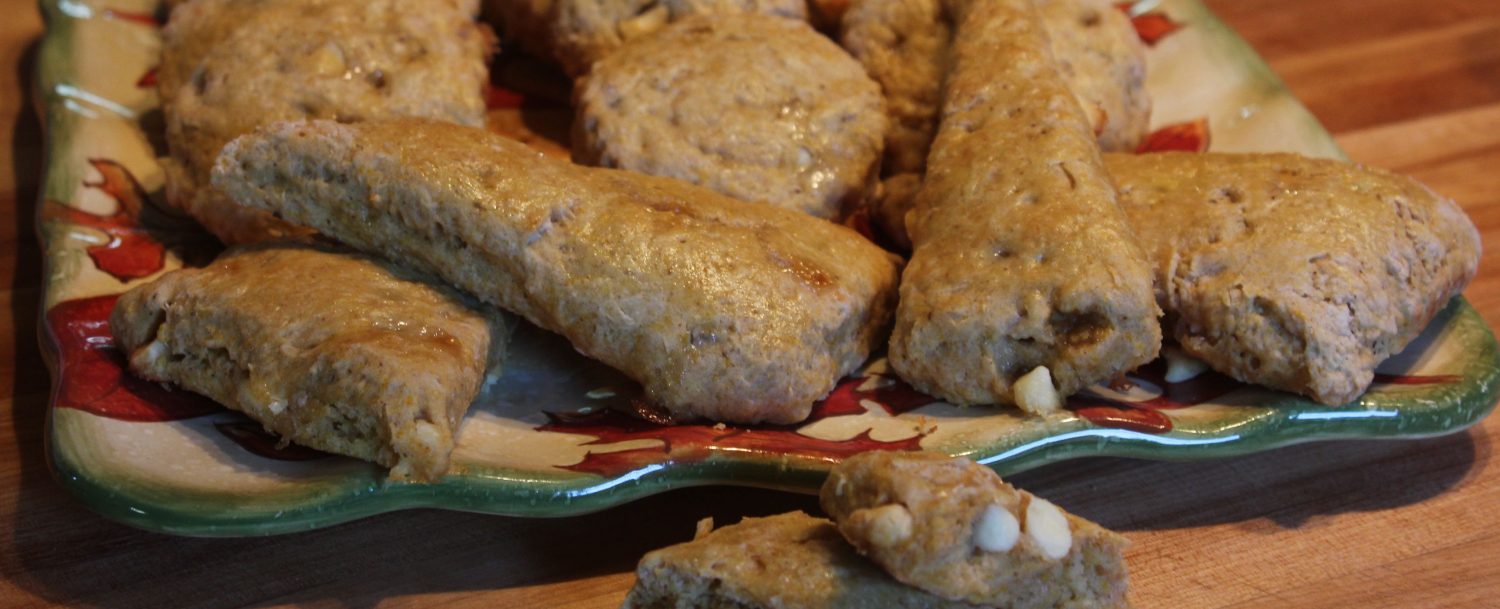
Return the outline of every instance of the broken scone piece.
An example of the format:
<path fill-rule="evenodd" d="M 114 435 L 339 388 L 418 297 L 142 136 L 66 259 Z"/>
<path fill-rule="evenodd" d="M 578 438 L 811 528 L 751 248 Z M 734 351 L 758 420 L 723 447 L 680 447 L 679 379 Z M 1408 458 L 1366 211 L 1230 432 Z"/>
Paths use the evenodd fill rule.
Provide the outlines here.
<path fill-rule="evenodd" d="M 992 470 L 968 460 L 932 453 L 906 453 L 875 451 L 848 458 L 833 470 L 820 492 L 820 505 L 833 517 L 845 539 L 899 580 L 950 600 L 1015 609 L 1053 607 L 1124 607 L 1127 577 L 1123 555 L 1126 539 L 1093 523 L 1067 513 L 1051 503 L 1005 484 Z"/>
<path fill-rule="evenodd" d="M 360 254 L 307 245 L 265 244 L 230 250 L 206 268 L 174 270 L 121 296 L 109 322 L 133 373 L 147 379 L 169 382 L 209 397 L 262 423 L 267 430 L 297 444 L 390 466 L 392 479 L 432 480 L 446 472 L 460 422 L 491 369 L 499 367 L 513 325 L 505 315 L 390 264 Z"/>
<path fill-rule="evenodd" d="M 850 547 L 831 522 L 798 511 L 765 518 L 747 518 L 739 523 L 699 535 L 695 540 L 650 552 L 639 563 L 636 583 L 624 602 L 623 609 L 862 609 L 896 607 L 907 609 L 956 609 L 976 607 L 971 604 L 947 600 L 894 580 Z"/>

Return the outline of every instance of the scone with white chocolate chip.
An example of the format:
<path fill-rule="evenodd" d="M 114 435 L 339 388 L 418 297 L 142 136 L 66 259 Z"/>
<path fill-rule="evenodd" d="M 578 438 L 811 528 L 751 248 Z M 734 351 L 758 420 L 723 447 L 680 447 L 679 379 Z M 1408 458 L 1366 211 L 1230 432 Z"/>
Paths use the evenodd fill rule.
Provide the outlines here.
<path fill-rule="evenodd" d="M 266 429 L 293 443 L 388 465 L 393 479 L 434 480 L 448 469 L 462 419 L 489 372 L 494 373 L 503 359 L 514 322 L 511 317 L 393 264 L 344 250 L 315 245 L 265 243 L 231 249 L 207 267 L 173 270 L 120 296 L 109 324 L 133 374 L 152 381 L 168 382 L 211 398 L 260 422 Z"/>
<path fill-rule="evenodd" d="M 837 522 L 839 531 L 853 545 L 898 580 L 950 600 L 1013 609 L 1067 607 L 1126 607 L 1127 574 L 1123 556 L 1126 539 L 1089 521 L 1067 513 L 1051 503 L 1005 484 L 992 470 L 972 462 L 933 453 L 906 453 L 875 451 L 848 458 L 833 470 L 821 490 L 821 506 Z"/>

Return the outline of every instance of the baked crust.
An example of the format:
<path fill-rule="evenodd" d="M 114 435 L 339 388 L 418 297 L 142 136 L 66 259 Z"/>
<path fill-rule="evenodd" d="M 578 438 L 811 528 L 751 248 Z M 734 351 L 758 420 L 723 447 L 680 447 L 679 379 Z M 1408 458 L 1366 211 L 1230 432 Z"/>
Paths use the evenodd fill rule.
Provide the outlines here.
<path fill-rule="evenodd" d="M 742 202 L 680 181 L 615 170 L 588 168 L 544 157 L 520 143 L 486 131 L 428 121 L 404 120 L 343 125 L 329 121 L 276 124 L 226 146 L 214 183 L 241 202 L 308 225 L 351 246 L 401 260 L 568 338 L 581 353 L 605 362 L 642 383 L 649 397 L 676 414 L 739 422 L 792 423 L 806 418 L 814 401 L 828 394 L 837 380 L 863 363 L 889 324 L 898 272 L 895 258 L 844 227 L 779 208 Z"/>
<path fill-rule="evenodd" d="M 575 87 L 577 102 L 573 151 L 574 161 L 685 180 L 742 200 L 764 202 L 827 219 L 838 218 L 847 204 L 858 203 L 875 180 L 886 123 L 880 88 L 848 54 L 803 22 L 757 14 L 734 16 L 697 16 L 677 21 L 653 35 L 629 42 L 601 62 Z"/>
<path fill-rule="evenodd" d="M 949 601 L 894 581 L 846 543 L 832 523 L 799 511 L 765 518 L 747 518 L 737 524 L 718 529 L 691 542 L 670 546 L 644 555 L 637 569 L 637 580 L 621 608 L 625 609 L 858 609 L 881 608 L 924 609 L 975 609 L 974 605 Z"/>
<path fill-rule="evenodd" d="M 462 417 L 479 390 L 488 369 L 497 370 L 505 352 L 513 323 L 503 314 L 393 265 L 351 252 L 298 244 L 266 243 L 229 250 L 207 268 L 174 270 L 121 296 L 111 317 L 111 327 L 133 373 L 148 379 L 173 383 L 207 396 L 262 423 L 267 430 L 297 444 L 377 462 L 390 468 L 393 479 L 432 480 L 446 471 Z"/>
<path fill-rule="evenodd" d="M 1328 405 L 1353 401 L 1369 386 L 1377 365 L 1409 344 L 1454 295 L 1459 294 L 1476 272 L 1480 246 L 1476 229 L 1460 207 L 1412 179 L 1356 164 L 1284 154 L 1161 154 L 1104 156 L 1119 189 L 1122 204 L 1154 268 L 1157 301 L 1168 312 L 1170 333 L 1187 352 L 1236 379 L 1303 394 Z"/>
<path fill-rule="evenodd" d="M 210 232 L 229 244 L 311 234 L 306 229 L 278 221 L 266 213 L 240 207 L 210 187 L 210 172 L 221 147 L 233 138 L 268 122 L 321 117 L 349 121 L 401 116 L 417 116 L 483 126 L 489 40 L 473 19 L 478 0 L 439 0 L 417 3 L 394 0 L 193 0 L 176 7 L 163 31 L 162 63 L 157 75 L 171 157 L 165 165 L 167 202 L 198 220 Z"/>
<path fill-rule="evenodd" d="M 1150 268 L 1129 230 L 1099 153 L 1092 128 L 1061 77 L 1034 6 L 1028 0 L 991 0 L 966 3 L 952 47 L 953 66 L 945 86 L 944 114 L 914 210 L 907 220 L 915 250 L 903 276 L 896 322 L 890 345 L 890 365 L 917 389 L 957 404 L 1014 404 L 1013 382 L 1036 367 L 1047 366 L 1058 392 L 1065 396 L 1151 361 L 1160 349 L 1159 311 L 1152 296 Z"/>

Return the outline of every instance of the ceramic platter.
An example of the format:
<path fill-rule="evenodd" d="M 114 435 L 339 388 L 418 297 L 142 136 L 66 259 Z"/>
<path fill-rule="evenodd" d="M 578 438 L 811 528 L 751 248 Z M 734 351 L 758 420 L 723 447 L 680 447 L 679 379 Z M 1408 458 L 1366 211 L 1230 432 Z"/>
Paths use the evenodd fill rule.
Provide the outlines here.
<path fill-rule="evenodd" d="M 1159 361 L 1114 388 L 1098 387 L 1069 401 L 1069 409 L 1045 418 L 1024 418 L 1008 408 L 955 408 L 915 392 L 891 376 L 880 357 L 840 384 L 805 423 L 789 427 L 659 426 L 627 415 L 638 389 L 618 374 L 577 355 L 560 338 L 523 327 L 503 378 L 476 402 L 467 419 L 451 475 L 432 485 L 392 483 L 372 464 L 281 445 L 254 423 L 189 393 L 137 380 L 124 373 L 106 323 L 115 295 L 164 271 L 211 255 L 199 234 L 155 212 L 164 179 L 159 165 L 161 121 L 152 77 L 159 50 L 159 7 L 152 0 L 42 0 L 49 27 L 41 48 L 38 86 L 49 140 L 47 173 L 39 220 L 46 262 L 44 338 L 55 381 L 48 421 L 51 463 L 59 480 L 89 506 L 110 518 L 142 528 L 179 534 L 225 536 L 272 534 L 322 527 L 396 509 L 433 507 L 521 516 L 563 516 L 599 510 L 682 485 L 733 484 L 813 492 L 831 463 L 861 450 L 920 448 L 973 457 L 1006 474 L 1073 457 L 1106 455 L 1159 459 L 1199 459 L 1236 455 L 1313 439 L 1420 437 L 1463 429 L 1487 414 L 1496 400 L 1497 358 L 1495 337 L 1467 302 L 1453 301 L 1413 346 L 1381 367 L 1375 386 L 1357 402 L 1334 408 L 1239 383 L 1211 373 L 1180 383 L 1165 383 Z M 1329 158 L 1342 155 L 1330 137 L 1243 42 L 1195 0 L 1164 0 L 1127 7 L 1148 46 L 1155 133 L 1143 147 L 1151 150 L 1292 151 Z M 494 68 L 496 85 L 490 95 L 492 128 L 559 153 L 569 118 L 565 86 L 526 61 L 502 56 Z"/>

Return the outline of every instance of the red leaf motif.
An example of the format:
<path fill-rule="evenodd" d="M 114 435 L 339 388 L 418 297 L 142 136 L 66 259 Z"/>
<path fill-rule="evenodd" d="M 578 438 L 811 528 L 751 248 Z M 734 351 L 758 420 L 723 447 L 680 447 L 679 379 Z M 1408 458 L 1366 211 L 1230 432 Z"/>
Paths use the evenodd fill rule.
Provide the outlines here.
<path fill-rule="evenodd" d="M 523 95 L 505 88 L 489 85 L 486 91 L 486 108 L 490 110 L 509 108 L 520 108 L 525 103 L 526 99 Z"/>
<path fill-rule="evenodd" d="M 846 440 L 825 440 L 801 434 L 795 428 L 766 426 L 750 427 L 701 424 L 670 425 L 661 423 L 655 409 L 648 408 L 634 416 L 607 409 L 586 413 L 546 413 L 550 421 L 537 430 L 588 435 L 596 438 L 583 445 L 603 445 L 642 439 L 660 441 L 662 445 L 608 452 L 589 452 L 581 462 L 563 469 L 606 476 L 617 476 L 652 465 L 669 462 L 698 462 L 717 454 L 793 455 L 810 459 L 833 462 L 854 454 L 871 450 L 919 450 L 922 435 L 889 442 L 872 439 L 867 431 Z M 858 390 L 870 377 L 846 378 L 822 401 L 815 405 L 811 416 L 798 427 L 829 417 L 865 414 L 864 400 L 873 400 L 893 416 L 936 401 L 895 379 L 876 375 L 878 387 L 866 391 Z M 641 411 L 640 399 L 631 402 L 632 410 Z M 642 419 L 641 414 L 654 415 Z"/>
<path fill-rule="evenodd" d="M 157 77 L 158 71 L 158 67 L 152 67 L 138 78 L 135 84 L 136 88 L 152 88 L 156 86 L 158 82 Z"/>
<path fill-rule="evenodd" d="M 1173 151 L 1204 152 L 1208 150 L 1210 143 L 1210 132 L 1207 118 L 1199 118 L 1192 121 L 1164 126 L 1152 132 L 1136 149 L 1136 153 L 1143 153 Z"/>
<path fill-rule="evenodd" d="M 1092 406 L 1077 409 L 1077 415 L 1097 425 L 1104 427 L 1122 429 L 1144 433 L 1158 434 L 1170 432 L 1173 426 L 1170 418 L 1158 411 L 1130 408 L 1118 408 L 1110 406 Z"/>
<path fill-rule="evenodd" d="M 104 17 L 151 27 L 160 27 L 162 24 L 156 13 L 147 13 L 114 9 L 104 9 L 102 13 Z"/>
<path fill-rule="evenodd" d="M 1461 381 L 1463 377 L 1456 375 L 1440 375 L 1422 376 L 1382 374 L 1376 373 L 1372 382 L 1385 384 L 1406 385 L 1454 384 Z"/>
<path fill-rule="evenodd" d="M 166 389 L 162 385 L 135 377 L 127 372 L 124 356 L 116 347 L 107 320 L 119 295 L 109 295 L 59 303 L 46 313 L 46 329 L 58 350 L 58 376 L 53 403 L 54 407 L 78 409 L 98 415 L 124 421 L 157 422 L 191 418 L 221 412 L 222 408 L 206 398 L 187 391 Z"/>
<path fill-rule="evenodd" d="M 1149 46 L 1154 46 L 1165 37 L 1183 28 L 1184 24 L 1174 21 L 1162 11 L 1154 11 L 1138 15 L 1132 15 L 1131 9 L 1135 2 L 1116 3 L 1117 8 L 1128 15 L 1140 39 Z"/>
<path fill-rule="evenodd" d="M 214 422 L 215 429 L 238 445 L 252 453 L 265 458 L 284 461 L 305 461 L 325 458 L 332 455 L 314 449 L 294 444 L 283 444 L 280 438 L 266 431 L 263 426 L 256 422 L 249 420 Z"/>
<path fill-rule="evenodd" d="M 44 214 L 48 219 L 58 219 L 104 232 L 109 240 L 102 244 L 89 246 L 85 249 L 97 268 L 122 281 L 127 281 L 148 276 L 164 268 L 165 247 L 156 241 L 137 223 L 146 201 L 145 192 L 129 171 L 115 161 L 101 159 L 90 159 L 90 163 L 101 175 L 99 182 L 86 182 L 84 186 L 99 189 L 118 202 L 117 210 L 109 216 L 94 214 L 51 201 L 47 202 Z"/>

